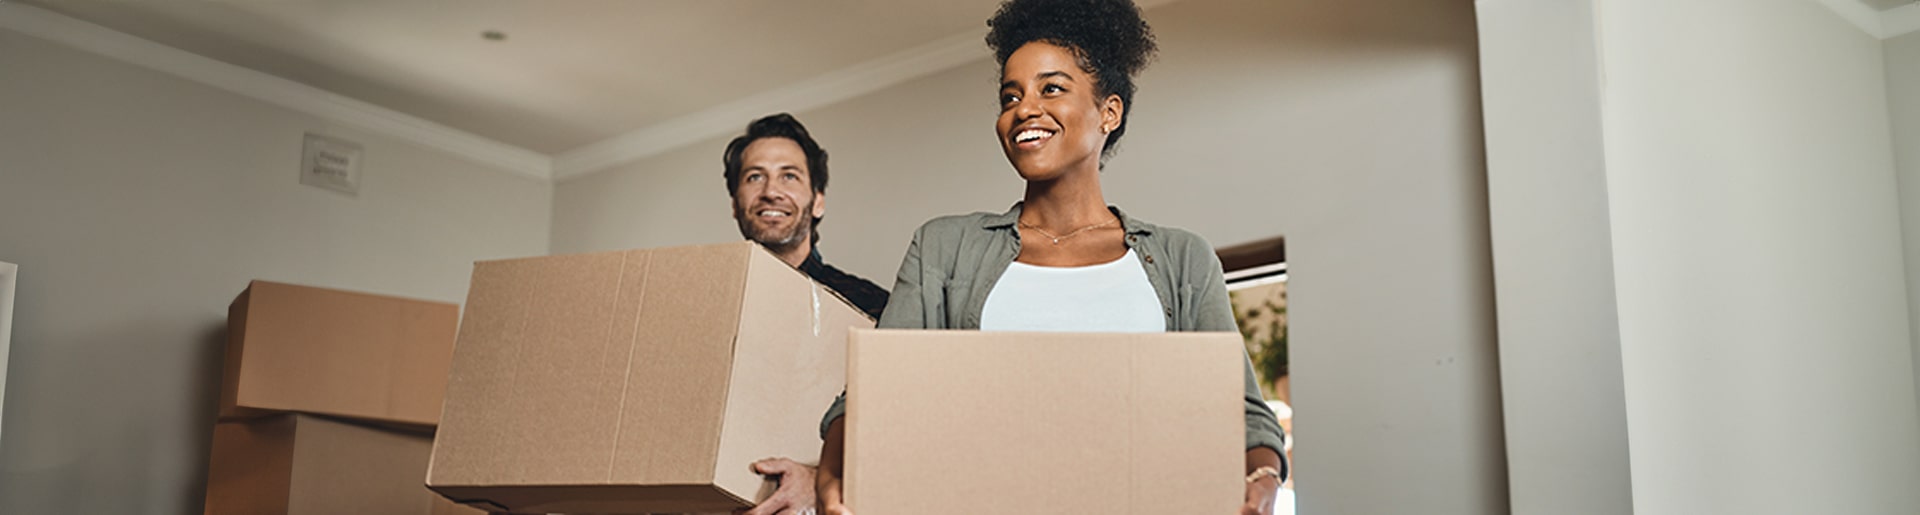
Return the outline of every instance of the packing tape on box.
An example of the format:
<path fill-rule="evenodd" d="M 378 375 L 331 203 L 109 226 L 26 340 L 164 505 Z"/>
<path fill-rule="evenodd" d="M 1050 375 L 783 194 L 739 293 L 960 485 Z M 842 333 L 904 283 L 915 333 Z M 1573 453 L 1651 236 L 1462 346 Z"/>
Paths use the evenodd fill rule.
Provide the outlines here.
<path fill-rule="evenodd" d="M 814 284 L 810 290 L 812 297 L 812 326 L 814 337 L 820 336 L 820 302 L 819 293 L 821 286 Z"/>

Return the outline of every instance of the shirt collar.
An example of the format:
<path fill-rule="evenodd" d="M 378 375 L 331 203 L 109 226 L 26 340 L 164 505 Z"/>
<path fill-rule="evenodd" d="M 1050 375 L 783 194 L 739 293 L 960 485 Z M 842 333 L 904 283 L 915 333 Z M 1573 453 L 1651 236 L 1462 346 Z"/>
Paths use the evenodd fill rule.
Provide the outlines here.
<path fill-rule="evenodd" d="M 800 267 L 801 269 L 816 268 L 824 267 L 823 259 L 817 247 L 815 246 L 810 249 L 808 257 L 803 262 Z"/>

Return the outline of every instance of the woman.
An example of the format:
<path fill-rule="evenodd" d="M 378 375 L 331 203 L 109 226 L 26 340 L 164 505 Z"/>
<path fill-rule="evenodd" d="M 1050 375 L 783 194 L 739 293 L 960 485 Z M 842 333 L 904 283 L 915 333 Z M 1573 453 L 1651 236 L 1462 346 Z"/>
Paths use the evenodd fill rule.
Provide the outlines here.
<path fill-rule="evenodd" d="M 878 325 L 883 328 L 1078 331 L 1101 332 L 1236 331 L 1220 267 L 1209 244 L 1194 234 L 1133 219 L 1105 203 L 1100 184 L 1101 165 L 1124 133 L 1134 89 L 1133 79 L 1157 49 L 1149 28 L 1130 0 L 1009 0 L 989 22 L 988 42 L 1001 66 L 1000 111 L 995 128 L 1005 155 L 1026 184 L 1024 200 L 1005 213 L 941 217 L 921 226 L 902 264 L 891 299 Z M 1247 479 L 1244 515 L 1269 513 L 1285 467 L 1278 452 L 1283 442 L 1277 422 L 1260 397 L 1250 365 L 1246 369 Z M 841 499 L 844 405 L 837 401 L 823 421 L 824 443 L 817 481 L 819 501 L 827 513 L 847 513 Z"/>

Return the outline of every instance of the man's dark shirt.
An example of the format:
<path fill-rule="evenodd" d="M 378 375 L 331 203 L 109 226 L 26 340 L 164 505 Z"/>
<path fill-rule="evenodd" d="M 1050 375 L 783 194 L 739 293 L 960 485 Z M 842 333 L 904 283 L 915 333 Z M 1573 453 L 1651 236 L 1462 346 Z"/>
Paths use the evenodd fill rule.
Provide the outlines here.
<path fill-rule="evenodd" d="M 831 289 L 877 321 L 888 302 L 889 295 L 888 291 L 867 280 L 844 272 L 823 262 L 816 247 L 798 269 L 817 282 Z"/>

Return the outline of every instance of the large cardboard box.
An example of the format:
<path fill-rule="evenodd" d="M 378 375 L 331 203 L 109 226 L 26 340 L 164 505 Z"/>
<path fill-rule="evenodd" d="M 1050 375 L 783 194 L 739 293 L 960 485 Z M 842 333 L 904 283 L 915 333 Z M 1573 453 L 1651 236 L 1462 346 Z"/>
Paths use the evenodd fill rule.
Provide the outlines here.
<path fill-rule="evenodd" d="M 204 510 L 205 515 L 478 515 L 484 512 L 450 503 L 426 489 L 422 481 L 431 452 L 431 435 L 363 426 L 308 415 L 290 414 L 271 417 L 221 422 L 215 425 Z"/>
<path fill-rule="evenodd" d="M 1235 513 L 1244 498 L 1243 342 L 1236 333 L 1086 334 L 874 330 L 854 332 L 850 341 L 845 493 L 849 508 L 860 514 L 887 514 L 1074 513 L 1180 515 Z"/>
<path fill-rule="evenodd" d="M 229 329 L 219 415 L 224 419 L 255 417 L 290 411 L 430 427 L 438 422 L 459 316 L 457 305 L 255 280 L 229 307 Z"/>
<path fill-rule="evenodd" d="M 872 326 L 864 314 L 754 244 L 741 243 L 480 262 L 475 268 L 427 484 L 454 500 L 497 511 L 591 513 L 722 512 L 750 505 L 771 492 L 772 485 L 749 470 L 750 462 L 777 455 L 812 463 L 818 455 L 817 419 L 844 386 L 845 340 L 849 328 Z"/>

